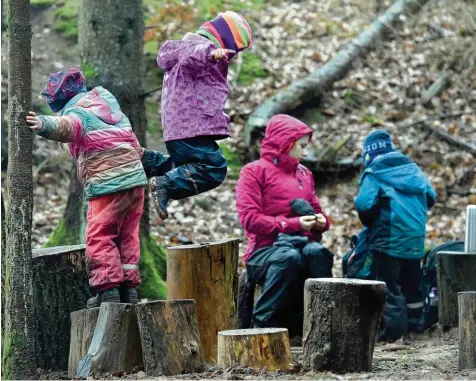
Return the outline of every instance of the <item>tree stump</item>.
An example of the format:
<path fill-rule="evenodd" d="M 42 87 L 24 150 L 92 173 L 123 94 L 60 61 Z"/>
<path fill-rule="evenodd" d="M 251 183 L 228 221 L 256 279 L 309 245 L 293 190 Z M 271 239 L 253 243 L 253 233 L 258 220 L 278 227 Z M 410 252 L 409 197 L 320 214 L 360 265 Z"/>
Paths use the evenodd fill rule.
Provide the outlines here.
<path fill-rule="evenodd" d="M 87 353 L 79 362 L 77 370 L 77 377 L 86 378 L 90 376 L 97 377 L 107 374 L 114 375 L 129 373 L 143 367 L 141 342 L 135 309 L 133 304 L 106 303 L 102 303 L 100 307 L 99 313 L 93 336 Z M 72 342 L 71 346 L 78 347 L 78 344 Z M 94 324 L 93 320 L 89 320 L 90 324 Z M 87 313 L 83 311 L 79 312 Z"/>
<path fill-rule="evenodd" d="M 469 291 L 467 292 L 462 292 L 458 293 L 459 326 L 459 369 L 476 369 L 476 291 Z"/>
<path fill-rule="evenodd" d="M 437 252 L 436 260 L 438 292 L 438 313 L 439 323 L 446 329 L 458 326 L 458 292 L 471 291 L 476 290 L 476 252 L 468 253 L 445 251 Z"/>
<path fill-rule="evenodd" d="M 64 370 L 68 368 L 68 358 L 71 328 L 70 313 L 85 308 L 90 292 L 85 257 L 85 246 L 80 244 L 75 246 L 61 246 L 52 248 L 33 250 L 32 255 L 34 302 L 35 306 L 36 350 L 37 366 L 43 369 L 59 369 Z"/>
<path fill-rule="evenodd" d="M 83 358 L 87 353 L 94 334 L 95 329 L 98 318 L 100 308 L 94 308 L 90 309 L 85 309 L 71 313 L 71 336 L 68 367 L 68 378 L 75 378 L 77 373 L 78 364 L 81 358 Z"/>
<path fill-rule="evenodd" d="M 205 364 L 200 344 L 200 339 L 196 315 L 195 300 L 175 300 L 173 301 L 158 301 L 137 305 L 136 309 L 142 344 L 142 350 L 145 370 L 148 376 L 157 376 L 201 372 L 205 370 Z"/>
<path fill-rule="evenodd" d="M 235 328 L 237 321 L 237 299 L 238 277 L 237 273 L 238 259 L 238 239 L 233 239 L 203 244 L 168 247 L 167 266 L 167 277 L 168 299 L 194 299 L 196 303 L 198 324 L 204 357 L 206 362 L 214 362 L 217 357 L 217 332 Z"/>
<path fill-rule="evenodd" d="M 370 371 L 372 366 L 372 360 L 375 340 L 384 306 L 386 286 L 384 282 L 349 279 L 326 278 L 308 279 L 305 283 L 304 300 L 303 361 L 305 366 L 317 370 L 328 370 L 340 373 Z"/>
<path fill-rule="evenodd" d="M 290 346 L 288 330 L 283 328 L 259 328 L 257 329 L 242 329 L 223 331 L 218 333 L 218 365 L 225 368 L 242 366 L 258 369 L 266 368 L 267 371 L 286 370 L 292 368 Z"/>

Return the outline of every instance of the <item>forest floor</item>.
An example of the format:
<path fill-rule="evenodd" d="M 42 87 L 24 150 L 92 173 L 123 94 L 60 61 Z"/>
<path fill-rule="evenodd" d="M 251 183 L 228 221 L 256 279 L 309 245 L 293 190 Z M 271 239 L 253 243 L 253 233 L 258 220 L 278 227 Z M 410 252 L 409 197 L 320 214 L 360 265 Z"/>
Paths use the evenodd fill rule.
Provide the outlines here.
<path fill-rule="evenodd" d="M 371 372 L 339 374 L 328 372 L 322 372 L 310 371 L 302 368 L 302 347 L 291 347 L 293 365 L 292 370 L 285 372 L 268 372 L 264 369 L 260 370 L 255 370 L 248 368 L 236 368 L 222 369 L 211 366 L 204 373 L 198 373 L 156 378 L 148 378 L 144 371 L 126 375 L 106 375 L 103 379 L 129 379 L 136 380 L 145 379 L 180 380 L 204 380 L 209 379 L 232 380 L 369 380 L 472 380 L 476 379 L 476 369 L 470 370 L 458 370 L 458 350 L 457 329 L 443 333 L 440 329 L 420 335 L 413 335 L 396 343 L 388 344 L 376 344 Z M 40 379 L 67 379 L 67 374 L 63 372 L 40 372 Z"/>

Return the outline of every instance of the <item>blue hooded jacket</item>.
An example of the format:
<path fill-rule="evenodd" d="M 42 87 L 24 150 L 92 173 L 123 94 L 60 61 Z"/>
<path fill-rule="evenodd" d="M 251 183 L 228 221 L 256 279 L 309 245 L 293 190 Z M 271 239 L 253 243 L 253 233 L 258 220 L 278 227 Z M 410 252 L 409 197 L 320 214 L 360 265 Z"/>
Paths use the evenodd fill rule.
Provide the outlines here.
<path fill-rule="evenodd" d="M 355 206 L 362 223 L 367 227 L 367 240 L 370 251 L 378 251 L 394 257 L 405 259 L 421 259 L 424 255 L 424 243 L 426 230 L 427 212 L 434 204 L 436 195 L 430 183 L 420 168 L 406 156 L 400 152 L 394 151 L 377 157 L 371 162 L 361 175 L 359 192 L 355 201 Z"/>

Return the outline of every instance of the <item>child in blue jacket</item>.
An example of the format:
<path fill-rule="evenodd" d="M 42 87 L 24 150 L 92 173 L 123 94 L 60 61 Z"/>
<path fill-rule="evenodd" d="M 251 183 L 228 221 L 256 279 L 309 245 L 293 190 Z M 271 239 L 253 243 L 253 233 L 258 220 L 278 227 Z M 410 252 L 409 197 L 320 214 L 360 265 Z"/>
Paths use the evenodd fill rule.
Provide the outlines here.
<path fill-rule="evenodd" d="M 423 297 L 420 290 L 421 273 L 420 262 L 424 255 L 427 212 L 435 203 L 435 193 L 429 181 L 419 167 L 408 157 L 395 149 L 390 134 L 384 130 L 377 130 L 368 135 L 365 141 L 362 154 L 365 169 L 360 178 L 360 189 L 354 204 L 362 224 L 367 228 L 366 237 L 369 253 L 373 257 L 377 280 L 385 281 L 387 285 L 387 298 L 379 334 L 379 341 L 395 341 L 404 335 L 409 328 L 408 323 L 414 317 L 421 316 L 423 305 Z"/>

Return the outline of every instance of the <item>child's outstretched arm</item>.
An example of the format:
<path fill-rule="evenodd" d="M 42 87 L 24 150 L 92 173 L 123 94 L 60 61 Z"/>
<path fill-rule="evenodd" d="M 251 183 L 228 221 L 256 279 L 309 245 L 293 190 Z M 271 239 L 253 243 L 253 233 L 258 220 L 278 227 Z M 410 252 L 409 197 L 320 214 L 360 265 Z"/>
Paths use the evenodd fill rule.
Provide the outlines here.
<path fill-rule="evenodd" d="M 69 143 L 74 141 L 82 131 L 82 124 L 79 118 L 72 115 L 64 116 L 37 116 L 35 112 L 30 111 L 26 119 L 27 122 L 30 128 L 39 135 L 47 139 L 65 143 Z"/>

